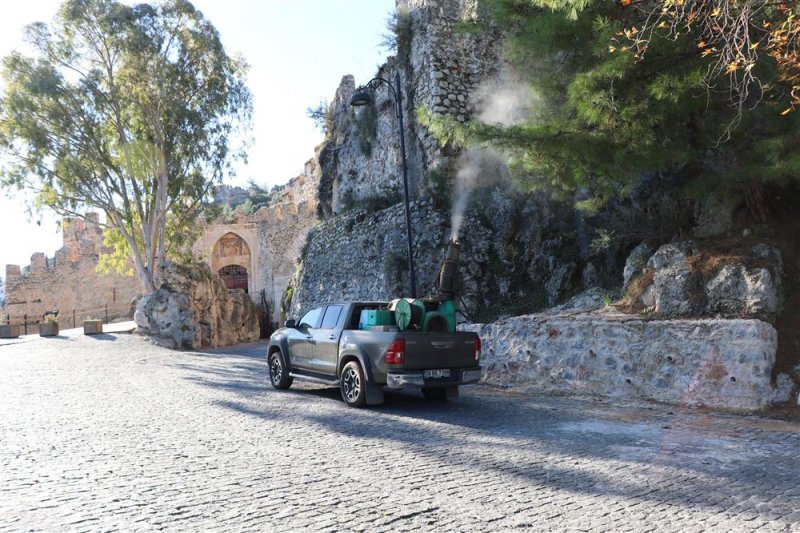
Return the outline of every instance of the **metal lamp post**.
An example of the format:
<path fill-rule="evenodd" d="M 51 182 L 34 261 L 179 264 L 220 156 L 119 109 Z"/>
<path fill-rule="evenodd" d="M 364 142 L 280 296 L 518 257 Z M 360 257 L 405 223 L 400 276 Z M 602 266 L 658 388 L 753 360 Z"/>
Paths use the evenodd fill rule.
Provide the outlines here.
<path fill-rule="evenodd" d="M 405 212 L 407 243 L 408 265 L 410 273 L 411 297 L 417 298 L 415 271 L 414 266 L 409 195 L 405 144 L 402 105 L 402 95 L 400 89 L 400 76 L 397 72 L 394 85 L 386 79 L 378 77 L 374 78 L 355 92 L 350 101 L 350 105 L 358 107 L 370 104 L 373 100 L 372 95 L 368 91 L 374 91 L 381 83 L 385 83 L 391 91 L 395 102 L 395 109 L 398 120 L 401 148 L 402 171 L 403 177 Z"/>

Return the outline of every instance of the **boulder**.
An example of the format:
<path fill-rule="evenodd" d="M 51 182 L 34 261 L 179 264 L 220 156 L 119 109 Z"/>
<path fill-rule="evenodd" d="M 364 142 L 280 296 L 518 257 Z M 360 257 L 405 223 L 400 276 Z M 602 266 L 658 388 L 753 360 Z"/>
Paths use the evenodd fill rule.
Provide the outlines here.
<path fill-rule="evenodd" d="M 637 246 L 627 259 L 624 274 L 624 287 L 629 288 L 635 279 L 653 281 L 636 295 L 635 307 L 649 308 L 664 317 L 692 317 L 708 316 L 724 318 L 756 318 L 773 321 L 780 312 L 781 304 L 781 288 L 783 269 L 780 251 L 773 245 L 765 243 L 722 251 L 710 248 L 704 248 L 692 241 L 665 244 L 657 249 L 641 267 L 649 249 L 644 245 Z"/>
<path fill-rule="evenodd" d="M 144 296 L 138 303 L 134 317 L 138 332 L 155 337 L 172 348 L 185 348 L 220 347 L 258 340 L 260 335 L 259 316 L 258 308 L 241 289 L 228 290 L 220 278 L 204 264 L 174 265 L 164 267 L 161 276 L 160 288 L 153 293 Z"/>
<path fill-rule="evenodd" d="M 650 258 L 646 267 L 654 272 L 653 284 L 643 297 L 648 307 L 654 307 L 654 311 L 669 317 L 687 316 L 699 314 L 702 307 L 698 295 L 702 289 L 700 285 L 700 278 L 689 266 L 688 258 L 696 253 L 696 246 L 690 242 L 669 243 L 659 248 Z"/>
<path fill-rule="evenodd" d="M 780 301 L 778 292 L 780 279 L 776 279 L 769 268 L 748 268 L 741 264 L 723 266 L 706 286 L 707 304 L 706 309 L 709 314 L 720 314 L 724 316 L 760 316 L 773 317 L 777 315 Z"/>
<path fill-rule="evenodd" d="M 636 246 L 631 252 L 626 260 L 623 272 L 623 289 L 627 289 L 635 275 L 641 275 L 647 265 L 649 259 L 653 253 L 653 248 L 649 243 L 645 241 Z"/>

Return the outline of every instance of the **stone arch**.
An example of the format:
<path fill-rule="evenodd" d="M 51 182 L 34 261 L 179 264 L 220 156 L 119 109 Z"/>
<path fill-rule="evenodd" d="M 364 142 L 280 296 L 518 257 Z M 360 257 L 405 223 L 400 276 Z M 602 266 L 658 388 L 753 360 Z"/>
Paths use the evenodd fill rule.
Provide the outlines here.
<path fill-rule="evenodd" d="M 250 247 L 242 237 L 233 232 L 228 232 L 220 237 L 214 245 L 211 258 L 211 264 L 212 270 L 218 273 L 229 289 L 241 288 L 248 292 L 251 284 L 250 276 L 252 271 Z"/>

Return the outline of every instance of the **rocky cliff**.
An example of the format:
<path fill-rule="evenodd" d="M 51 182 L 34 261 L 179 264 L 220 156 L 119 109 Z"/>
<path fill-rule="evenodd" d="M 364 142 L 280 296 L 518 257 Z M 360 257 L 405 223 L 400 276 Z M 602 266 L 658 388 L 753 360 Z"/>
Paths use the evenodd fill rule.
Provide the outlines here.
<path fill-rule="evenodd" d="M 458 31 L 464 22 L 481 20 L 490 25 L 489 19 L 481 16 L 475 0 L 397 0 L 397 20 L 395 25 L 397 54 L 376 72 L 376 76 L 392 84 L 380 83 L 373 94 L 375 102 L 358 110 L 348 105 L 356 87 L 369 81 L 344 77 L 330 105 L 326 140 L 318 157 L 323 172 L 320 187 L 320 214 L 327 216 L 364 204 L 381 204 L 385 206 L 400 199 L 402 183 L 398 122 L 395 105 L 398 95 L 402 102 L 406 141 L 411 199 L 423 198 L 430 193 L 429 174 L 443 171 L 451 165 L 457 153 L 448 146 L 441 146 L 426 128 L 418 123 L 416 114 L 425 109 L 435 116 L 450 115 L 463 123 L 480 108 L 483 93 L 479 89 L 501 69 L 502 32 L 497 28 L 483 34 Z M 397 73 L 400 77 L 400 85 L 394 88 Z"/>
<path fill-rule="evenodd" d="M 598 209 L 585 209 L 591 199 L 580 191 L 573 197 L 555 199 L 548 194 L 528 191 L 511 178 L 502 157 L 487 151 L 463 152 L 440 142 L 416 119 L 421 111 L 462 121 L 475 117 L 491 122 L 492 90 L 503 90 L 502 31 L 494 29 L 474 35 L 462 28 L 484 20 L 475 2 L 451 0 L 399 0 L 398 55 L 378 70 L 377 76 L 391 81 L 400 72 L 410 176 L 413 246 L 419 297 L 430 293 L 447 241 L 455 235 L 462 243 L 463 301 L 459 303 L 463 327 L 478 331 L 487 341 L 485 380 L 501 385 L 519 385 L 543 390 L 645 398 L 674 403 L 755 410 L 788 399 L 798 390 L 798 371 L 781 360 L 779 338 L 774 327 L 783 313 L 785 263 L 773 231 L 752 222 L 738 207 L 718 201 L 714 194 L 694 198 L 682 193 L 685 184 L 660 173 L 643 176 L 638 186 Z M 348 105 L 357 83 L 345 76 L 331 105 L 326 143 L 320 149 L 319 225 L 310 233 L 290 293 L 293 316 L 313 305 L 332 300 L 395 298 L 409 294 L 399 143 L 393 97 L 385 85 L 376 90 L 374 105 L 357 111 Z M 562 311 L 541 313 L 589 288 L 592 303 L 606 311 L 566 317 Z"/>

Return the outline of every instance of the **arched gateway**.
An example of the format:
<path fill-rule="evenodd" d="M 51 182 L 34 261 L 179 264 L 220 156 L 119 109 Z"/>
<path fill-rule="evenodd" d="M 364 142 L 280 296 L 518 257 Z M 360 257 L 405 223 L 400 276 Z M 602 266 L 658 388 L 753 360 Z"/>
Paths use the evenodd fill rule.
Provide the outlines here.
<path fill-rule="evenodd" d="M 251 258 L 250 249 L 246 242 L 237 234 L 230 232 L 222 236 L 216 243 L 213 249 L 211 260 L 213 270 L 217 272 L 229 289 L 242 289 L 247 293 L 249 289 L 249 274 L 251 267 Z"/>

